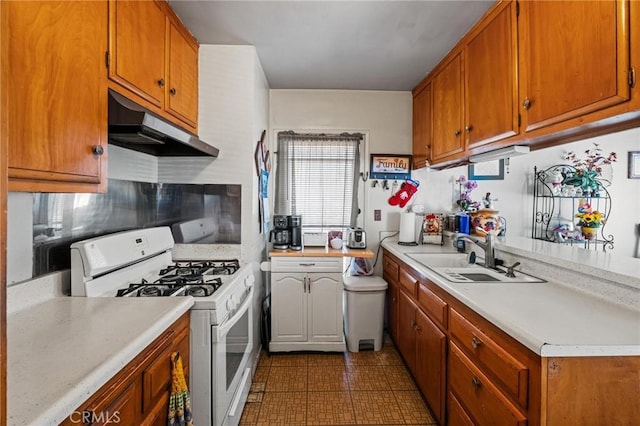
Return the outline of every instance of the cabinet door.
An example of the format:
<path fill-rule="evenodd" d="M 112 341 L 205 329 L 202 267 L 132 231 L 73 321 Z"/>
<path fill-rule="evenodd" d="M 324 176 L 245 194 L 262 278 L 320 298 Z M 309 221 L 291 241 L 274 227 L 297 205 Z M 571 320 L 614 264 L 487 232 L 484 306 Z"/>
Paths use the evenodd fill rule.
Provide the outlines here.
<path fill-rule="evenodd" d="M 465 124 L 464 129 L 469 148 L 475 147 L 518 134 L 518 96 L 516 78 L 517 71 L 516 40 L 517 40 L 515 2 L 506 2 L 492 19 L 470 39 L 464 50 L 465 54 Z"/>
<path fill-rule="evenodd" d="M 444 424 L 446 385 L 446 336 L 419 308 L 416 312 L 416 355 L 415 378 L 419 387 L 440 424 Z"/>
<path fill-rule="evenodd" d="M 433 138 L 431 146 L 431 158 L 433 162 L 465 151 L 464 140 L 462 132 L 463 87 L 462 76 L 462 56 L 458 54 L 435 76 L 432 83 L 433 97 Z"/>
<path fill-rule="evenodd" d="M 86 408 L 74 411 L 62 424 L 66 425 L 79 424 L 104 425 L 123 424 L 128 425 L 139 424 L 140 415 L 142 411 L 140 403 L 141 399 L 141 389 L 140 380 L 136 379 L 124 388 L 117 389 L 113 392 L 106 394 L 103 399 L 99 399 Z"/>
<path fill-rule="evenodd" d="M 110 43 L 110 57 L 109 78 L 138 95 L 152 104 L 159 107 L 163 106 L 165 87 L 165 14 L 160 5 L 155 1 L 141 1 L 111 0 L 110 5 L 109 33 Z"/>
<path fill-rule="evenodd" d="M 106 47 L 107 1 L 87 2 L 47 1 L 37 2 L 11 2 L 2 2 L 9 24 L 3 31 L 7 35 L 5 52 L 8 81 L 6 86 L 8 107 L 3 119 L 9 141 L 8 152 L 9 179 L 100 184 L 106 164 L 100 156 L 93 153 L 95 147 L 107 148 L 107 97 L 104 57 Z M 61 189 L 41 185 L 21 186 L 24 182 L 13 181 L 9 189 L 24 191 L 60 191 Z"/>
<path fill-rule="evenodd" d="M 413 168 L 418 169 L 426 166 L 430 149 L 431 142 L 432 120 L 432 95 L 431 84 L 428 84 L 419 92 L 413 97 L 413 147 L 412 154 Z"/>
<path fill-rule="evenodd" d="M 415 317 L 417 308 L 413 301 L 403 291 L 399 291 L 398 304 L 398 330 L 397 345 L 400 352 L 411 372 L 415 374 L 416 342 L 416 324 Z"/>
<path fill-rule="evenodd" d="M 309 299 L 308 310 L 309 341 L 341 341 L 343 338 L 343 296 L 342 273 L 311 273 L 307 275 L 309 280 L 308 289 L 308 297 Z"/>
<path fill-rule="evenodd" d="M 168 45 L 168 65 L 167 86 L 165 107 L 168 112 L 196 128 L 198 109 L 198 46 L 184 35 L 174 22 L 169 20 Z"/>
<path fill-rule="evenodd" d="M 152 363 L 142 372 L 143 386 L 143 409 L 145 412 L 150 411 L 156 400 L 164 394 L 168 394 L 171 388 L 172 375 L 171 354 L 174 348 L 171 347 L 160 353 Z"/>
<path fill-rule="evenodd" d="M 629 54 L 628 1 L 613 1 L 542 2 L 532 1 L 520 2 L 520 36 L 519 43 L 521 50 L 519 69 L 520 74 L 522 113 L 526 132 L 550 125 L 629 100 L 628 72 L 629 68 Z"/>
<path fill-rule="evenodd" d="M 272 341 L 307 341 L 307 294 L 305 290 L 304 280 L 307 274 L 301 273 L 272 273 L 271 306 Z"/>
<path fill-rule="evenodd" d="M 399 342 L 398 341 L 398 319 L 399 289 L 397 284 L 393 281 L 389 280 L 388 283 L 388 290 L 389 296 L 387 299 L 387 329 L 395 343 Z"/>

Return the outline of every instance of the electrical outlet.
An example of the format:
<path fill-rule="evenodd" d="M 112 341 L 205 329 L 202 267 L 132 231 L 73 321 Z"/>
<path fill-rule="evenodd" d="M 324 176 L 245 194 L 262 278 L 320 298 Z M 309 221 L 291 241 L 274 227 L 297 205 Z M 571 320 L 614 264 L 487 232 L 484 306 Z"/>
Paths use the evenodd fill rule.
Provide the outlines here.
<path fill-rule="evenodd" d="M 374 212 L 374 221 L 381 221 L 381 210 L 379 209 L 375 209 Z"/>

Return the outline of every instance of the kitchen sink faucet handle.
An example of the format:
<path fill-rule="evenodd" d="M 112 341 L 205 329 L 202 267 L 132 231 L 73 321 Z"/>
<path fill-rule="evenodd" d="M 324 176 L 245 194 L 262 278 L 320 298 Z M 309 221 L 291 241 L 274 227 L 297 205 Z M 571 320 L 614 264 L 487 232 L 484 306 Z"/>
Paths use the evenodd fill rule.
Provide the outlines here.
<path fill-rule="evenodd" d="M 506 275 L 506 277 L 513 278 L 515 278 L 514 268 L 520 265 L 522 263 L 518 262 L 515 262 L 514 264 L 510 266 L 506 266 L 507 270 Z"/>

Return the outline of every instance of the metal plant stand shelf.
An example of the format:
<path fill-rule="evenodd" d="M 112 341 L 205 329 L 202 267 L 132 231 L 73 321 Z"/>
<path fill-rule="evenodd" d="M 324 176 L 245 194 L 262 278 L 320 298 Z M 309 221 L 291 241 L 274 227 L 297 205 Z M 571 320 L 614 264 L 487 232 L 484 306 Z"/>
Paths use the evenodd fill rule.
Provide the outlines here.
<path fill-rule="evenodd" d="M 540 170 L 534 166 L 533 208 L 532 221 L 532 238 L 542 240 L 580 246 L 587 249 L 608 251 L 614 248 L 614 236 L 605 232 L 605 227 L 611 211 L 612 203 L 608 190 L 602 185 L 597 193 L 593 192 L 589 194 L 573 195 L 558 195 L 557 190 L 554 194 L 554 184 L 548 179 L 559 171 L 563 176 L 575 172 L 575 167 L 568 165 L 556 165 Z M 604 222 L 598 230 L 597 236 L 594 240 L 579 239 L 579 231 L 575 231 L 574 237 L 558 235 L 555 228 L 563 222 L 577 223 L 575 215 L 578 210 L 580 199 L 586 199 L 593 209 L 601 212 L 604 218 Z"/>

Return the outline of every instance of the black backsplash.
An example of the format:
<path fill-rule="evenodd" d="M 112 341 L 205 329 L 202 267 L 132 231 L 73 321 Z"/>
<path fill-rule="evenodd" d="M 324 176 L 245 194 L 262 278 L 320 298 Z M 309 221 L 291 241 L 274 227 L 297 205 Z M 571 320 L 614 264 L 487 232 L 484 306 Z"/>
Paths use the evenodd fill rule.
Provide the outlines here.
<path fill-rule="evenodd" d="M 241 190 L 240 185 L 159 184 L 108 179 L 108 192 L 87 194 L 61 193 L 34 193 L 33 212 L 33 229 L 34 277 L 70 267 L 70 245 L 74 242 L 119 231 L 160 226 L 169 226 L 175 223 L 200 218 L 214 218 L 220 231 L 209 242 L 225 244 L 240 244 Z"/>

